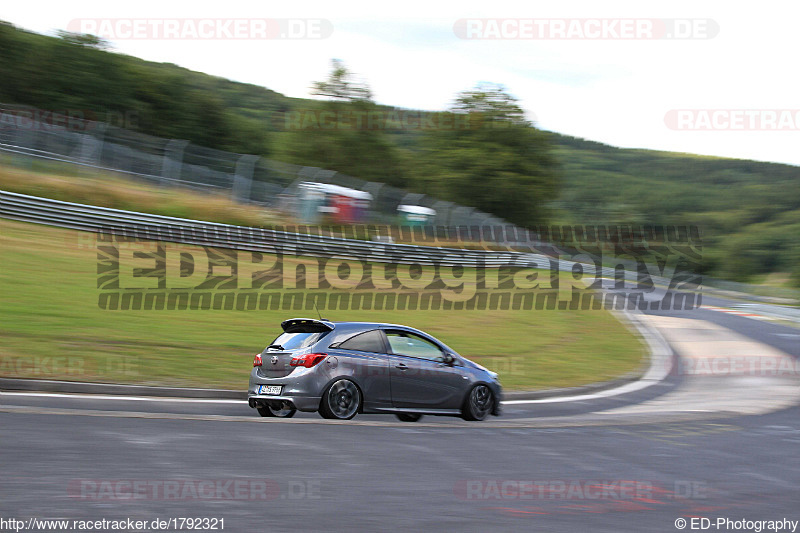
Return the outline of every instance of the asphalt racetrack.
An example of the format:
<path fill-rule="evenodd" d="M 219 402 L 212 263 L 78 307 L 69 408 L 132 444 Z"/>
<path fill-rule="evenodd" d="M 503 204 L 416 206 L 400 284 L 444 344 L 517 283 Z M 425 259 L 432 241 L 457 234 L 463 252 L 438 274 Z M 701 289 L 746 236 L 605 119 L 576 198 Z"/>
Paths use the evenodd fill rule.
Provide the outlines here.
<path fill-rule="evenodd" d="M 26 393 L 0 393 L 1 518 L 82 520 L 218 518 L 227 531 L 563 531 L 567 532 L 678 531 L 682 517 L 687 531 L 702 518 L 737 521 L 800 520 L 800 406 L 797 365 L 800 354 L 800 330 L 768 320 L 703 308 L 691 311 L 649 311 L 644 318 L 660 331 L 680 357 L 666 379 L 645 389 L 614 396 L 599 395 L 504 405 L 504 416 L 481 423 L 467 423 L 459 419 L 426 417 L 419 423 L 402 423 L 390 416 L 359 416 L 348 422 L 335 422 L 300 413 L 291 420 L 263 419 L 240 401 L 122 398 Z M 770 365 L 740 368 L 717 375 L 698 375 L 683 371 L 698 353 L 723 357 L 763 357 Z M 730 308 L 734 302 L 703 296 L 705 305 Z"/>

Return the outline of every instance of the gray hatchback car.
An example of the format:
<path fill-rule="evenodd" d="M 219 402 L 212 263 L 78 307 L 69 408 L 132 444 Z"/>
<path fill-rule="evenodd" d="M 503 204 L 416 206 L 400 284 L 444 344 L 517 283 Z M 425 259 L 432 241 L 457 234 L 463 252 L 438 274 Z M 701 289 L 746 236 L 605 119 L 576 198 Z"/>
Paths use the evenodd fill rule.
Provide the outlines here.
<path fill-rule="evenodd" d="M 419 420 L 423 414 L 460 416 L 468 420 L 482 420 L 490 414 L 500 415 L 501 387 L 495 373 L 461 356 L 442 342 L 417 329 L 393 324 L 357 322 L 335 322 L 297 317 L 282 322 L 283 333 L 255 357 L 249 383 L 248 398 L 250 407 L 257 409 L 261 416 L 292 417 L 298 410 L 306 412 L 318 411 L 324 418 L 351 419 L 358 413 L 394 413 L 400 420 L 411 422 Z"/>

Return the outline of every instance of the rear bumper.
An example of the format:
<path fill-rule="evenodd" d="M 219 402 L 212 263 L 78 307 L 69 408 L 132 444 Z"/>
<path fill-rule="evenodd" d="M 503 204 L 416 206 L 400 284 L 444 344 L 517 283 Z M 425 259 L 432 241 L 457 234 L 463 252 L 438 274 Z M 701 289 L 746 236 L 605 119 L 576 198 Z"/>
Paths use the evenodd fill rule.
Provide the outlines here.
<path fill-rule="evenodd" d="M 322 389 L 327 381 L 327 377 L 312 369 L 297 369 L 287 376 L 276 378 L 267 377 L 262 375 L 254 368 L 250 375 L 248 391 L 248 402 L 251 408 L 257 403 L 263 403 L 269 401 L 286 401 L 292 403 L 299 411 L 313 412 L 318 410 L 321 397 Z M 258 394 L 257 390 L 260 385 L 279 385 L 283 387 L 281 395 L 270 395 Z"/>
<path fill-rule="evenodd" d="M 279 402 L 283 401 L 291 403 L 297 410 L 305 412 L 314 412 L 318 410 L 321 397 L 282 395 L 278 396 L 268 395 L 248 394 L 248 403 L 251 408 L 255 408 L 260 404 L 271 402 Z"/>

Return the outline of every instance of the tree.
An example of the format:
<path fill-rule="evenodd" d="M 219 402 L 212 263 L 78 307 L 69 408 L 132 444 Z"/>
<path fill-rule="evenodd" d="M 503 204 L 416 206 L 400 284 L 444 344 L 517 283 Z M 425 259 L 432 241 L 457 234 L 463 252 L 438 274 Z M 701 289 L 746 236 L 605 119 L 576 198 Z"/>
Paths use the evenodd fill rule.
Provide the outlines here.
<path fill-rule="evenodd" d="M 398 151 L 381 127 L 373 127 L 368 118 L 382 114 L 381 108 L 372 100 L 372 92 L 366 83 L 358 81 L 340 60 L 333 59 L 331 72 L 327 80 L 313 83 L 312 94 L 327 98 L 322 103 L 304 108 L 295 108 L 292 112 L 306 118 L 293 128 L 287 150 L 292 162 L 334 170 L 366 180 L 376 181 L 402 187 L 407 185 Z"/>
<path fill-rule="evenodd" d="M 453 120 L 440 122 L 452 126 L 427 133 L 424 143 L 426 154 L 423 174 L 417 173 L 417 178 L 425 183 L 424 188 L 428 193 L 491 213 L 521 226 L 529 226 L 545 222 L 549 216 L 547 204 L 557 198 L 559 179 L 558 166 L 552 154 L 548 135 L 534 127 L 525 117 L 516 100 L 500 85 L 480 85 L 474 89 L 460 93 L 451 109 Z"/>
<path fill-rule="evenodd" d="M 503 85 L 482 83 L 472 90 L 464 91 L 457 96 L 455 103 L 450 110 L 455 113 L 472 115 L 496 126 L 503 127 L 508 125 L 525 126 L 532 125 L 527 120 L 524 112 L 519 106 L 516 98 L 507 93 Z"/>
<path fill-rule="evenodd" d="M 342 61 L 338 59 L 332 59 L 332 70 L 327 81 L 314 82 L 312 88 L 312 94 L 325 97 L 335 101 L 348 103 L 363 102 L 373 103 L 371 89 L 364 83 L 359 82 L 353 79 L 353 75 L 346 67 Z"/>
<path fill-rule="evenodd" d="M 110 48 L 110 44 L 104 38 L 90 34 L 83 34 L 60 30 L 56 33 L 60 38 L 68 43 L 89 48 L 101 49 L 106 49 Z"/>

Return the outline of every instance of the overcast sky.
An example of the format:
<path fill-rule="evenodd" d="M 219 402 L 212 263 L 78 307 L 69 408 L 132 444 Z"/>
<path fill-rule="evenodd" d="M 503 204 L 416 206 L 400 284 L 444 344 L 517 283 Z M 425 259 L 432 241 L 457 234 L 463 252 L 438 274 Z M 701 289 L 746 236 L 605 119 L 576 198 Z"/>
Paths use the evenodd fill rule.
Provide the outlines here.
<path fill-rule="evenodd" d="M 800 164 L 800 102 L 800 75 L 796 55 L 800 49 L 794 2 L 667 1 L 605 1 L 535 2 L 474 1 L 338 2 L 323 1 L 285 2 L 229 0 L 205 4 L 142 0 L 113 2 L 76 0 L 69 2 L 8 2 L 0 17 L 26 29 L 52 34 L 82 19 L 319 19 L 332 30 L 326 39 L 111 39 L 114 50 L 154 61 L 171 62 L 198 71 L 264 86 L 292 97 L 308 97 L 311 83 L 327 78 L 331 58 L 338 58 L 369 83 L 378 103 L 434 111 L 447 108 L 457 93 L 484 81 L 503 84 L 541 128 L 616 145 Z M 597 19 L 695 20 L 689 39 L 652 38 L 616 39 L 623 26 L 607 26 L 601 40 L 581 38 L 577 32 L 595 31 L 602 22 L 586 22 Z M 529 38 L 533 19 L 542 35 L 549 38 Z M 558 32 L 556 20 L 565 22 L 572 38 Z M 490 21 L 503 21 L 498 40 Z M 643 26 L 642 36 L 659 34 L 658 22 L 652 32 Z M 465 24 L 469 24 L 470 39 L 465 39 Z M 678 120 L 675 111 L 684 110 Z"/>

